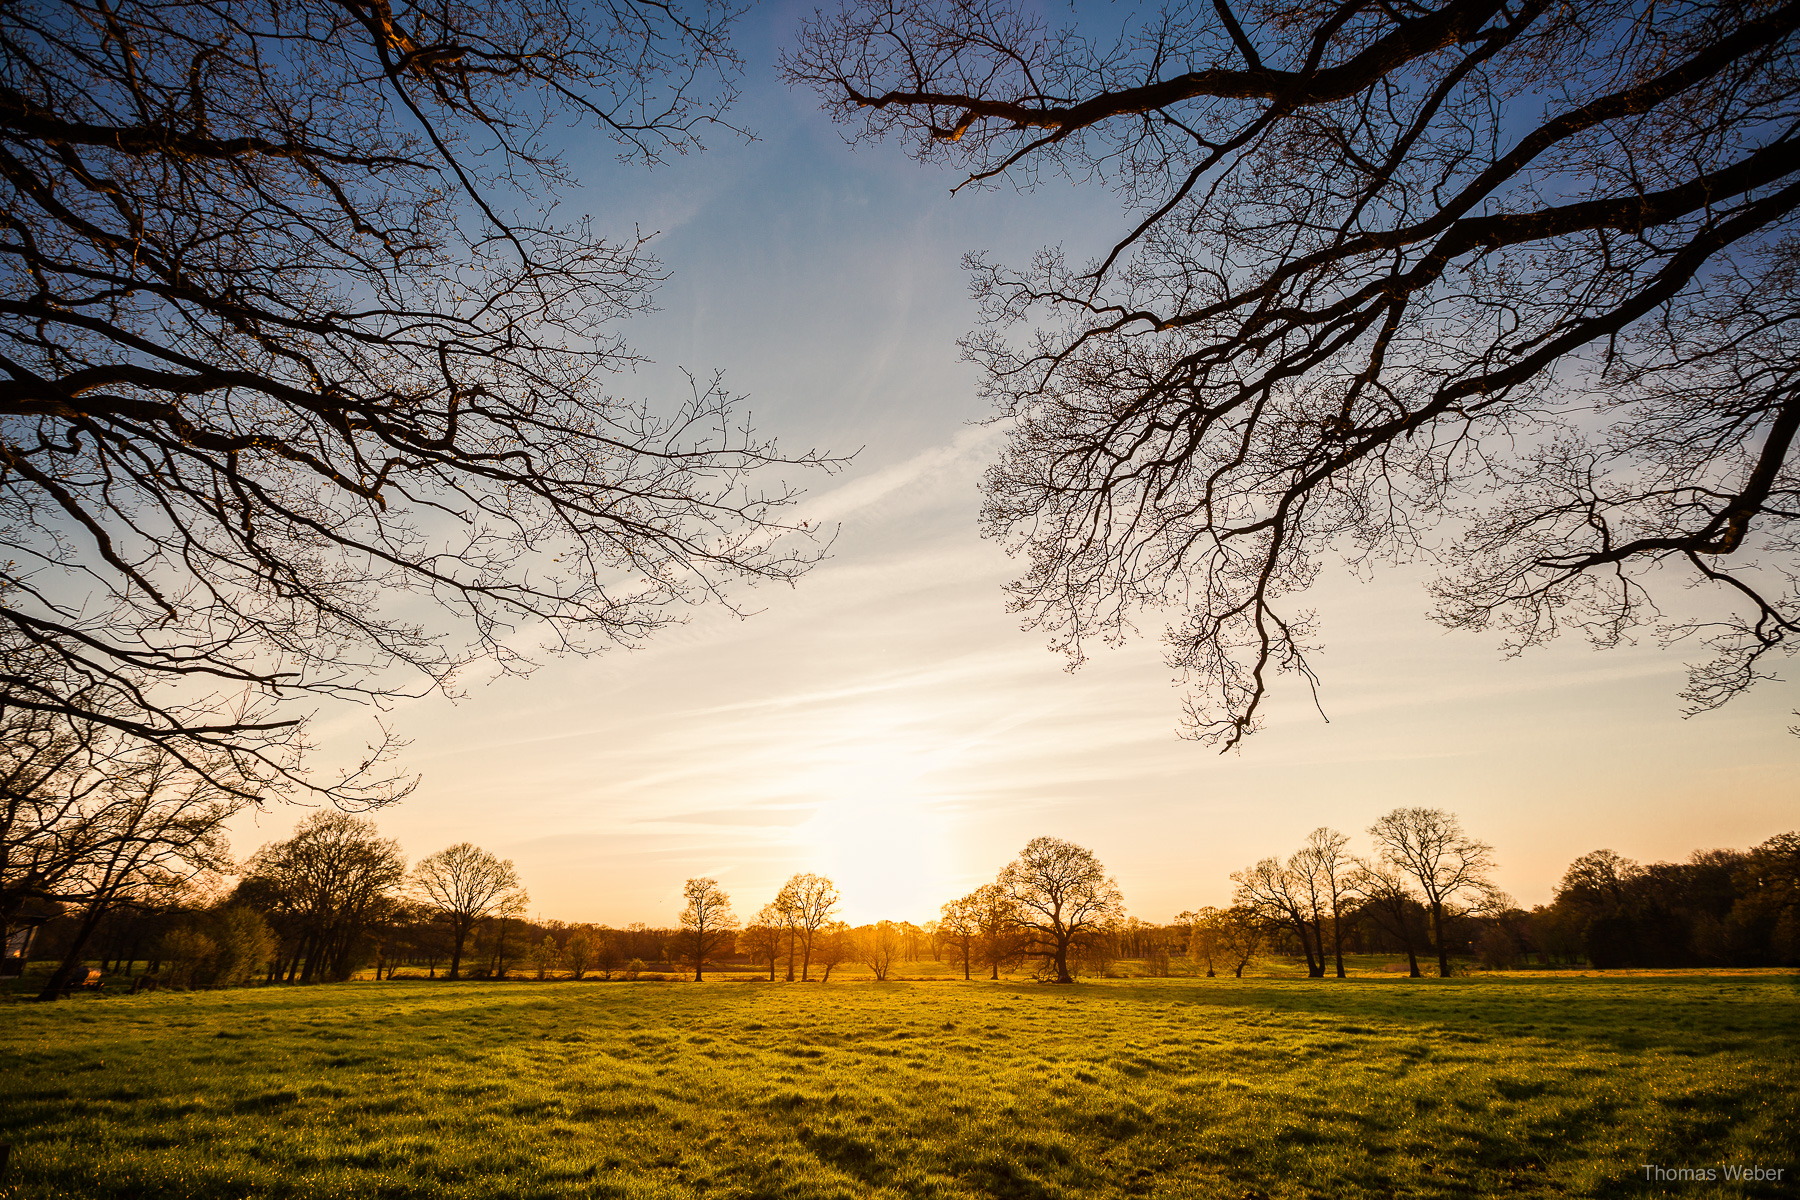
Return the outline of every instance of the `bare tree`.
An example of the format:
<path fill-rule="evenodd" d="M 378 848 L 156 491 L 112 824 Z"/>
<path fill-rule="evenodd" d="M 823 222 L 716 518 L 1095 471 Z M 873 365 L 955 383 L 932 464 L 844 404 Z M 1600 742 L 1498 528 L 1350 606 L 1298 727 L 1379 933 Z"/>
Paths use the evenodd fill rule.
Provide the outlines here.
<path fill-rule="evenodd" d="M 459 978 L 461 962 L 468 937 L 473 928 L 519 893 L 521 883 L 511 860 L 504 860 L 466 841 L 447 848 L 418 861 L 410 878 L 414 888 L 450 922 L 453 948 L 449 978 Z"/>
<path fill-rule="evenodd" d="M 1310 833 L 1298 857 L 1308 876 L 1309 893 L 1314 899 L 1315 907 L 1323 906 L 1332 931 L 1336 978 L 1346 978 L 1343 954 L 1343 934 L 1346 903 L 1351 898 L 1350 879 L 1355 865 L 1348 851 L 1349 836 L 1325 827 L 1319 827 Z M 1323 965 L 1324 949 L 1321 941 L 1320 956 Z"/>
<path fill-rule="evenodd" d="M 489 978 L 503 981 L 508 977 L 510 966 L 507 938 L 511 921 L 518 919 L 523 919 L 528 913 L 529 896 L 524 890 L 518 890 L 501 896 L 490 911 L 486 921 L 494 928 L 492 948 L 486 973 Z"/>
<path fill-rule="evenodd" d="M 1385 860 L 1358 858 L 1351 876 L 1351 888 L 1363 901 L 1363 911 L 1392 936 L 1399 940 L 1407 955 L 1410 978 L 1422 977 L 1417 955 L 1413 911 L 1419 904 L 1404 870 Z"/>
<path fill-rule="evenodd" d="M 855 931 L 857 959 L 868 966 L 877 981 L 886 981 L 896 957 L 902 951 L 903 931 L 892 921 L 884 920 Z"/>
<path fill-rule="evenodd" d="M 1220 953 L 1220 942 L 1218 926 L 1219 910 L 1211 905 L 1195 910 L 1185 911 L 1177 915 L 1177 922 L 1188 927 L 1188 952 L 1190 960 L 1197 966 L 1204 965 L 1207 978 L 1216 977 L 1215 961 Z"/>
<path fill-rule="evenodd" d="M 742 942 L 749 947 L 754 959 L 767 962 L 769 969 L 769 980 L 773 982 L 783 939 L 789 928 L 785 915 L 774 903 L 762 906 L 751 925 L 746 928 Z"/>
<path fill-rule="evenodd" d="M 801 981 L 807 981 L 814 938 L 819 931 L 831 922 L 838 909 L 840 898 L 834 883 L 826 877 L 811 873 L 795 874 L 783 887 L 773 905 L 784 915 L 789 930 L 790 948 L 788 978 L 793 979 L 794 939 L 799 938 L 801 957 Z"/>
<path fill-rule="evenodd" d="M 219 780 L 230 777 L 230 764 L 211 761 L 207 772 L 193 769 L 158 748 L 138 746 L 128 754 L 107 759 L 104 774 L 92 788 L 78 782 L 56 789 L 60 818 L 50 832 L 56 869 L 50 897 L 75 909 L 75 924 L 62 961 L 46 981 L 40 997 L 52 1000 L 74 983 L 82 972 L 84 950 L 103 917 L 123 907 L 154 905 L 158 897 L 183 890 L 199 878 L 216 878 L 234 867 L 223 827 L 228 819 L 247 806 L 240 789 L 225 787 Z M 72 795 L 80 797 L 78 806 L 70 810 L 59 803 Z"/>
<path fill-rule="evenodd" d="M 737 579 L 791 581 L 817 557 L 807 531 L 781 516 L 794 491 L 767 474 L 815 464 L 751 433 L 716 377 L 669 406 L 620 396 L 617 378 L 642 360 L 619 339 L 618 323 L 647 306 L 660 271 L 640 234 L 610 240 L 550 216 L 568 173 L 540 133 L 565 117 L 619 141 L 625 159 L 648 163 L 695 147 L 735 94 L 729 4 L 505 3 L 397 7 L 322 0 L 256 6 L 48 0 L 0 10 L 0 545 L 0 688 L 17 704 L 100 722 L 203 770 L 222 751 L 253 794 L 311 787 L 349 808 L 403 795 L 407 783 L 380 765 L 395 743 L 379 738 L 367 762 L 334 782 L 302 773 L 302 706 L 452 686 L 457 667 L 483 655 L 510 672 L 530 665 L 519 629 L 541 630 L 546 649 L 579 652 L 638 641 Z"/>
<path fill-rule="evenodd" d="M 961 958 L 965 981 L 970 979 L 972 958 L 981 936 L 978 902 L 973 894 L 945 904 L 941 907 L 941 919 L 936 924 L 935 932 L 940 941 L 952 947 Z"/>
<path fill-rule="evenodd" d="M 852 958 L 857 951 L 857 935 L 845 922 L 832 921 L 818 931 L 814 944 L 814 961 L 823 968 L 821 982 L 828 982 L 830 974 L 835 967 Z"/>
<path fill-rule="evenodd" d="M 573 979 L 578 982 L 584 978 L 585 971 L 594 965 L 595 950 L 593 936 L 587 926 L 579 926 L 571 933 L 563 951 L 564 961 L 570 972 Z"/>
<path fill-rule="evenodd" d="M 108 727 L 59 714 L 11 706 L 0 695 L 0 924 L 9 935 L 14 917 L 31 903 L 53 902 L 64 880 L 78 870 L 93 847 L 91 834 L 83 833 L 97 809 L 104 809 L 112 798 L 110 783 L 128 768 L 132 749 Z"/>
<path fill-rule="evenodd" d="M 1232 968 L 1234 977 L 1241 978 L 1243 971 L 1261 952 L 1264 940 L 1264 922 L 1253 909 L 1239 904 L 1219 911 L 1213 926 L 1216 931 L 1218 948 L 1226 963 Z"/>
<path fill-rule="evenodd" d="M 998 981 L 1002 967 L 1015 967 L 1022 958 L 1026 939 L 1023 933 L 1016 903 L 1001 882 L 985 884 L 965 898 L 977 929 L 981 960 L 990 970 L 990 979 Z"/>
<path fill-rule="evenodd" d="M 691 956 L 695 970 L 695 981 L 702 981 L 704 963 L 724 945 L 739 923 L 731 908 L 730 898 L 712 877 L 688 879 L 683 887 L 686 905 L 680 914 L 681 938 L 686 953 Z"/>
<path fill-rule="evenodd" d="M 382 838 L 372 821 L 332 810 L 307 817 L 287 840 L 263 846 L 247 861 L 242 896 L 257 906 L 291 914 L 299 931 L 288 976 L 304 982 L 348 979 L 359 939 L 392 900 L 407 874 L 398 842 Z"/>
<path fill-rule="evenodd" d="M 1315 622 L 1299 600 L 1327 556 L 1362 565 L 1423 556 L 1443 564 L 1436 618 L 1455 629 L 1501 628 L 1514 653 L 1570 629 L 1610 646 L 1660 617 L 1651 588 L 1701 584 L 1717 609 L 1661 629 L 1710 643 L 1683 694 L 1691 711 L 1713 708 L 1749 686 L 1800 632 L 1800 445 L 1796 209 L 1800 202 L 1800 11 L 1777 3 L 1496 0 L 1180 3 L 1086 10 L 1063 27 L 1021 0 L 843 0 L 805 23 L 782 68 L 863 138 L 904 138 L 921 159 L 954 163 L 977 185 L 1058 171 L 1118 188 L 1125 219 L 1083 254 L 1046 249 L 1021 270 L 970 259 L 984 326 L 966 341 L 1011 441 L 985 482 L 984 528 L 1031 564 L 1011 586 L 1012 604 L 1078 663 L 1090 641 L 1123 639 L 1141 609 L 1187 605 L 1166 633 L 1169 661 L 1189 679 L 1188 732 L 1229 747 L 1255 728 L 1274 673 L 1311 674 Z"/>
<path fill-rule="evenodd" d="M 1310 978 L 1322 978 L 1324 974 L 1323 954 L 1315 955 L 1314 948 L 1319 936 L 1317 898 L 1311 875 L 1302 856 L 1296 855 L 1285 864 L 1275 857 L 1265 858 L 1249 868 L 1229 876 L 1237 886 L 1234 899 L 1236 904 L 1254 911 L 1269 929 L 1292 931 L 1301 946 Z"/>
<path fill-rule="evenodd" d="M 535 973 L 535 978 L 540 981 L 545 980 L 551 971 L 555 970 L 560 964 L 562 956 L 554 935 L 547 932 L 542 940 L 531 947 L 530 957 Z"/>
<path fill-rule="evenodd" d="M 1418 807 L 1395 809 L 1381 818 L 1368 830 L 1383 861 L 1418 885 L 1431 920 L 1441 978 L 1451 975 L 1445 929 L 1446 917 L 1507 906 L 1489 875 L 1494 866 L 1491 846 L 1466 834 L 1455 816 L 1443 810 Z"/>
<path fill-rule="evenodd" d="M 1076 939 L 1123 917 L 1124 907 L 1121 894 L 1092 851 L 1061 839 L 1041 836 L 1032 840 L 1014 861 L 1001 872 L 998 883 L 1013 907 L 1015 921 L 1032 935 L 1035 949 L 1046 957 L 1058 983 L 1073 983 L 1069 965 L 1070 948 Z"/>
<path fill-rule="evenodd" d="M 611 980 L 620 963 L 622 955 L 621 939 L 618 931 L 601 925 L 594 933 L 594 965 L 602 974 L 602 979 Z"/>

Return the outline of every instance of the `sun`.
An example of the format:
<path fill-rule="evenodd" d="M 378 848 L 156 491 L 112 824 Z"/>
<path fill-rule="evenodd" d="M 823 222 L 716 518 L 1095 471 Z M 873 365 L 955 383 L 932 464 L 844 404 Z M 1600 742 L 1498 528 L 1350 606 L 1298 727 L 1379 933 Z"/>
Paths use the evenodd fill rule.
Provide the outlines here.
<path fill-rule="evenodd" d="M 875 741 L 849 748 L 837 760 L 820 768 L 809 783 L 819 801 L 813 817 L 795 831 L 810 856 L 837 885 L 844 899 L 843 919 L 858 924 L 886 919 L 922 922 L 935 918 L 940 905 L 950 899 L 947 865 L 954 821 L 932 789 L 930 757 L 891 743 Z"/>

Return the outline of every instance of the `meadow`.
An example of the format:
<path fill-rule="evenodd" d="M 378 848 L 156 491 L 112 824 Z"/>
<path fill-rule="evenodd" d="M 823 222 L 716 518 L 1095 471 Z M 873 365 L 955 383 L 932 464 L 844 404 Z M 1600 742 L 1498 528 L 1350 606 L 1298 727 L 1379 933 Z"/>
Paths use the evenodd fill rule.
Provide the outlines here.
<path fill-rule="evenodd" d="M 1506 974 L 1444 980 L 1106 979 L 1062 988 L 1019 981 L 839 982 L 376 983 L 107 997 L 0 1005 L 0 1139 L 13 1147 L 0 1197 L 1004 1197 L 1711 1196 L 1800 1194 L 1800 981 L 1791 973 Z M 1737 1163 L 1784 1170 L 1780 1182 L 1646 1183 L 1642 1164 L 1702 1169 Z"/>

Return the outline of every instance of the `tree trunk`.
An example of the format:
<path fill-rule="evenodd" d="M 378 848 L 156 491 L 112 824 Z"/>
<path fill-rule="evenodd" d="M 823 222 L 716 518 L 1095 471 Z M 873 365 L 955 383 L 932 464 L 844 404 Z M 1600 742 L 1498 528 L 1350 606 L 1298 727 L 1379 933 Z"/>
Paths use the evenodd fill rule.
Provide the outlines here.
<path fill-rule="evenodd" d="M 1308 936 L 1308 923 L 1304 917 L 1296 913 L 1291 916 L 1291 922 L 1295 929 L 1307 963 L 1308 978 L 1323 978 L 1323 963 L 1315 961 L 1312 942 Z"/>
<path fill-rule="evenodd" d="M 472 922 L 459 917 L 456 922 L 454 928 L 455 937 L 451 964 L 448 978 L 454 980 L 459 978 L 460 963 L 463 956 L 467 937 Z M 435 965 L 432 973 L 435 978 Z"/>
<path fill-rule="evenodd" d="M 1444 936 L 1442 908 L 1441 902 L 1433 902 L 1431 909 L 1440 970 L 1440 978 L 1447 978 L 1451 976 L 1447 947 Z"/>
<path fill-rule="evenodd" d="M 1336 969 L 1336 977 L 1340 979 L 1346 978 L 1346 973 L 1343 954 L 1343 946 L 1342 925 L 1334 909 L 1333 918 L 1334 950 Z"/>

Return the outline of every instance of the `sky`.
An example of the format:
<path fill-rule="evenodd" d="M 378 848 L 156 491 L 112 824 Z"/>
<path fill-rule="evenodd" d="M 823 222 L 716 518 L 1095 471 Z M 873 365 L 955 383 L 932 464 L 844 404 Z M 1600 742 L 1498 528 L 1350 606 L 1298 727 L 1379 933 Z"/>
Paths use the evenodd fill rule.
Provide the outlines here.
<path fill-rule="evenodd" d="M 1119 883 L 1132 916 L 1167 922 L 1183 909 L 1230 902 L 1230 872 L 1296 849 L 1311 829 L 1329 824 L 1367 851 L 1366 827 L 1394 806 L 1444 807 L 1495 848 L 1498 883 L 1522 905 L 1545 903 L 1571 858 L 1602 846 L 1639 861 L 1680 860 L 1697 848 L 1743 847 L 1800 824 L 1800 686 L 1772 682 L 1714 714 L 1682 718 L 1683 655 L 1652 642 L 1601 652 L 1570 638 L 1509 660 L 1493 635 L 1448 632 L 1427 620 L 1429 570 L 1402 566 L 1359 578 L 1329 562 L 1310 600 L 1322 617 L 1322 716 L 1297 680 L 1281 680 L 1264 730 L 1228 755 L 1178 737 L 1181 689 L 1161 660 L 1154 613 L 1133 644 L 1099 651 L 1076 673 L 1006 612 L 1001 587 L 1018 565 L 976 531 L 979 474 L 1001 444 L 955 342 L 975 321 L 960 260 L 975 250 L 1015 263 L 1048 243 L 1081 255 L 1116 240 L 1121 216 L 1108 193 L 1065 183 L 949 195 L 956 176 L 911 162 L 894 145 L 849 148 L 809 95 L 786 91 L 772 66 L 800 8 L 776 3 L 751 10 L 737 40 L 748 67 L 737 117 L 759 140 L 713 139 L 710 149 L 649 172 L 616 164 L 610 143 L 571 141 L 568 162 L 583 186 L 565 199 L 603 230 L 645 229 L 669 274 L 654 311 L 626 327 L 631 345 L 655 361 L 618 385 L 625 395 L 676 396 L 681 370 L 723 371 L 765 435 L 856 457 L 840 475 L 806 477 L 802 515 L 839 527 L 830 558 L 795 585 L 746 593 L 747 620 L 707 607 L 640 649 L 548 662 L 529 678 L 475 679 L 455 704 L 438 695 L 400 705 L 391 716 L 420 787 L 375 819 L 414 859 L 466 840 L 515 861 L 540 919 L 674 925 L 685 878 L 715 876 L 747 919 L 796 871 L 824 872 L 839 884 L 847 920 L 924 919 L 995 875 L 1033 836 L 1059 836 L 1091 848 Z M 240 855 L 284 835 L 305 812 L 284 806 L 242 818 L 233 834 Z M 362 746 L 368 714 L 324 714 L 314 733 L 326 760 Z"/>

